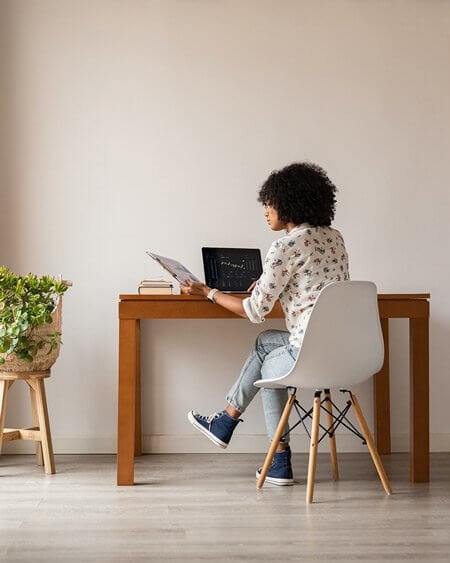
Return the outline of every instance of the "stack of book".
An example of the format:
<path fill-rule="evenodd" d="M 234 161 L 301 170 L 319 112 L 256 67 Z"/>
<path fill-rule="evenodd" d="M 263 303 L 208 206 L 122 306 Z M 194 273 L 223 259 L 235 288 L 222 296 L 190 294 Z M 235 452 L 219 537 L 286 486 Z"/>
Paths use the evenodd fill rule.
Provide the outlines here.
<path fill-rule="evenodd" d="M 156 295 L 173 294 L 174 290 L 173 289 L 174 285 L 171 281 L 160 279 L 145 279 L 140 282 L 138 289 L 138 293 L 144 295 Z"/>

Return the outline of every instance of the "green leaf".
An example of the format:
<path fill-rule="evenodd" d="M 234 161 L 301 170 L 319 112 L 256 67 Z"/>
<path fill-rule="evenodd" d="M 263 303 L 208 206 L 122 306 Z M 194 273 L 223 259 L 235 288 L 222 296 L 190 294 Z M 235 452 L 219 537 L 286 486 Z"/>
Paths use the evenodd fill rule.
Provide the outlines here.
<path fill-rule="evenodd" d="M 28 352 L 25 350 L 16 350 L 16 354 L 17 358 L 22 359 L 26 359 L 28 355 Z"/>
<path fill-rule="evenodd" d="M 31 362 L 39 350 L 48 345 L 50 352 L 56 348 L 61 341 L 59 333 L 54 333 L 44 340 L 36 340 L 32 337 L 33 329 L 52 322 L 52 313 L 59 297 L 67 291 L 68 287 L 61 280 L 46 275 L 39 278 L 34 274 L 29 273 L 24 276 L 17 275 L 4 266 L 0 266 L 0 352 L 4 354 L 15 352 L 18 357 Z"/>

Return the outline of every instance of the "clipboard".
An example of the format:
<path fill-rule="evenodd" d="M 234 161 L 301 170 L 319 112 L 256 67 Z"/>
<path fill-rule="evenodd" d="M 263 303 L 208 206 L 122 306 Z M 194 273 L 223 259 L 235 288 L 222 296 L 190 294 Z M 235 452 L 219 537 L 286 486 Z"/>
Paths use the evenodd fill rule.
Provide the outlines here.
<path fill-rule="evenodd" d="M 164 269 L 172 276 L 182 285 L 187 285 L 187 277 L 194 281 L 202 283 L 200 279 L 197 277 L 181 263 L 173 259 L 166 257 L 147 251 L 145 252 L 153 259 L 158 262 L 160 266 Z"/>

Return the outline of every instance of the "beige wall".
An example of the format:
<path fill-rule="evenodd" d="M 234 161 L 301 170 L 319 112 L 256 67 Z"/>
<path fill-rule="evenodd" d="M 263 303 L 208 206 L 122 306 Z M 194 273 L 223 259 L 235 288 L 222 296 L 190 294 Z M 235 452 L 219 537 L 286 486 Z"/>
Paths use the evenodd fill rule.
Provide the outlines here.
<path fill-rule="evenodd" d="M 3 163 L 1 169 L 1 260 L 20 272 L 60 273 L 75 282 L 64 303 L 64 346 L 48 388 L 56 451 L 114 451 L 116 426 L 117 338 L 117 293 L 134 291 L 139 279 L 161 273 L 143 253 L 147 249 L 178 258 L 202 277 L 201 246 L 258 246 L 265 253 L 276 234 L 268 230 L 256 198 L 258 187 L 271 170 L 296 160 L 310 159 L 324 166 L 340 189 L 336 224 L 347 240 L 352 278 L 374 280 L 381 291 L 430 291 L 432 295 L 431 346 L 431 442 L 434 449 L 450 449 L 449 379 L 450 351 L 450 306 L 447 286 L 450 195 L 448 190 L 450 1 L 331 1 L 201 0 L 121 1 L 1 0 L 1 102 Z M 222 408 L 226 391 L 238 374 L 260 329 L 284 328 L 283 321 L 266 321 L 264 327 L 239 320 L 175 321 L 145 322 L 143 331 L 146 446 L 163 451 L 216 451 L 192 432 L 184 416 L 191 407 L 207 413 Z M 408 389 L 407 321 L 392 322 L 392 410 L 394 446 L 401 450 L 407 442 Z M 266 448 L 260 399 L 245 414 L 233 451 Z M 12 394 L 11 424 L 27 416 L 26 395 L 17 388 Z M 361 385 L 361 399 L 371 417 L 371 385 Z M 359 449 L 358 443 L 342 438 L 342 448 Z M 304 448 L 304 439 L 299 435 L 297 447 Z"/>

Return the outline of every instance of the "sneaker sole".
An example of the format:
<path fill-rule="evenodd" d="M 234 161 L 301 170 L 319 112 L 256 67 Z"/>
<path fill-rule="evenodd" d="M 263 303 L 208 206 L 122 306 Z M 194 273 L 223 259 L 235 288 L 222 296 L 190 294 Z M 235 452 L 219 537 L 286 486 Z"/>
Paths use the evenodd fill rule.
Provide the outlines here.
<path fill-rule="evenodd" d="M 265 482 L 280 486 L 290 486 L 294 485 L 295 482 L 293 478 L 291 479 L 283 479 L 266 476 Z M 260 475 L 260 473 L 258 469 L 256 472 L 256 479 L 259 479 Z"/>
<path fill-rule="evenodd" d="M 187 415 L 189 421 L 193 426 L 199 430 L 215 444 L 215 445 L 224 449 L 227 448 L 228 444 L 222 441 L 209 431 L 200 424 L 198 423 L 193 414 L 191 410 Z"/>

